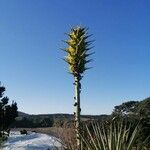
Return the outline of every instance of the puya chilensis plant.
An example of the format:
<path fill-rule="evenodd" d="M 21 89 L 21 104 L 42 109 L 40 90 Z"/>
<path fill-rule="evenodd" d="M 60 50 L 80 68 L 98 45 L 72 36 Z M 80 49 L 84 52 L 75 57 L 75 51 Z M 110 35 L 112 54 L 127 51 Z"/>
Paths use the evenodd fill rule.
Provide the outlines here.
<path fill-rule="evenodd" d="M 91 45 L 92 41 L 88 41 L 88 40 L 90 36 L 87 32 L 87 28 L 78 26 L 78 27 L 71 28 L 71 32 L 67 34 L 69 38 L 67 41 L 63 41 L 66 43 L 67 43 L 68 47 L 64 49 L 67 54 L 67 55 L 64 60 L 68 63 L 69 67 L 69 71 L 74 77 L 75 95 L 74 99 L 75 103 L 74 102 L 75 112 L 74 111 L 75 121 L 76 136 L 77 144 L 77 149 L 80 149 L 81 141 L 80 134 L 80 113 L 81 115 L 80 100 L 81 84 L 80 82 L 83 76 L 83 72 L 84 74 L 85 70 L 90 69 L 86 66 L 87 64 L 87 63 L 91 62 L 91 58 L 90 60 L 89 57 L 92 53 L 89 53 L 89 50 L 92 48 L 88 47 Z"/>
<path fill-rule="evenodd" d="M 81 139 L 83 143 L 84 147 L 83 145 L 82 150 L 149 150 L 149 148 L 145 146 L 149 143 L 150 137 L 148 137 L 141 143 L 136 143 L 136 141 L 139 135 L 141 127 L 139 122 L 138 124 L 133 126 L 132 124 L 128 125 L 126 121 L 122 120 L 120 121 L 112 120 L 112 122 L 108 123 L 109 122 L 101 123 L 100 124 L 96 122 L 91 124 L 91 126 L 86 126 L 85 132 L 86 130 L 86 135 L 82 135 L 81 133 Z"/>

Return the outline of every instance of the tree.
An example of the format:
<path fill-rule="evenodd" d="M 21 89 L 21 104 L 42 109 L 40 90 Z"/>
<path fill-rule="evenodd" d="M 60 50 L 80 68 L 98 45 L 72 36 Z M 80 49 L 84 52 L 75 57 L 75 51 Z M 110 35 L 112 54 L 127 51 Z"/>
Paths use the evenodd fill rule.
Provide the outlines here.
<path fill-rule="evenodd" d="M 13 121 L 14 123 L 15 119 L 18 115 L 17 108 L 18 110 L 17 105 L 17 103 L 13 101 L 11 105 L 8 104 L 9 100 L 9 98 L 7 97 L 3 97 L 5 91 L 5 87 L 4 87 L 0 85 L 0 134 L 2 130 L 4 135 L 4 131 L 8 131 L 9 127 L 12 123 Z"/>
<path fill-rule="evenodd" d="M 141 101 L 140 101 L 135 109 L 136 113 L 137 114 L 142 118 L 150 118 L 150 97 L 149 97 L 145 99 Z"/>
<path fill-rule="evenodd" d="M 115 106 L 112 114 L 113 116 L 111 117 L 118 116 L 118 118 L 126 118 L 128 122 L 132 124 L 136 123 L 140 121 L 141 128 L 137 141 L 137 143 L 142 143 L 149 135 L 150 137 L 150 97 L 147 98 L 141 101 L 130 101 L 120 104 L 122 105 Z M 150 147 L 150 141 L 147 145 L 147 146 L 149 145 Z"/>
<path fill-rule="evenodd" d="M 81 142 L 80 133 L 80 112 L 81 114 L 80 101 L 81 84 L 80 82 L 83 76 L 81 75 L 86 71 L 84 70 L 90 69 L 86 67 L 86 64 L 90 62 L 92 60 L 87 58 L 93 53 L 89 53 L 87 52 L 91 49 L 89 46 L 92 42 L 93 41 L 88 41 L 86 40 L 90 37 L 89 36 L 87 32 L 87 28 L 83 27 L 74 27 L 76 28 L 72 28 L 70 33 L 68 34 L 69 38 L 66 42 L 68 46 L 67 48 L 63 49 L 66 53 L 67 51 L 67 56 L 65 57 L 65 61 L 68 63 L 69 67 L 69 71 L 74 77 L 75 95 L 74 99 L 75 101 L 74 105 L 75 109 L 74 116 L 75 114 L 75 126 L 76 132 L 77 148 L 80 149 Z"/>
<path fill-rule="evenodd" d="M 145 99 L 139 102 L 140 103 L 136 106 L 135 111 L 135 115 L 139 118 L 137 119 L 141 120 L 142 128 L 143 129 L 141 135 L 140 133 L 139 140 L 140 142 L 147 137 L 150 136 L 150 97 L 149 97 Z M 149 141 L 149 145 L 150 147 L 150 143 Z"/>
<path fill-rule="evenodd" d="M 122 116 L 130 114 L 134 112 L 136 107 L 137 106 L 139 102 L 137 101 L 127 101 L 129 102 L 125 102 L 120 105 L 114 107 L 113 113 L 111 114 L 116 115 L 121 115 Z"/>

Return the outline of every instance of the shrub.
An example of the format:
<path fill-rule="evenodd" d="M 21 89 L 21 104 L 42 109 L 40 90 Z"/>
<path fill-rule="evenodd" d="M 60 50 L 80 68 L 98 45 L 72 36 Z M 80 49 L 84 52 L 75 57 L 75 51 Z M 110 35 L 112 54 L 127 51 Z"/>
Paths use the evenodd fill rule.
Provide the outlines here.
<path fill-rule="evenodd" d="M 99 122 L 101 123 L 95 122 L 91 122 L 87 124 L 82 128 L 82 132 L 80 132 L 81 140 L 81 149 L 79 150 L 149 150 L 149 148 L 146 143 L 150 143 L 149 139 L 150 139 L 148 136 L 145 140 L 141 142 L 137 142 L 137 139 L 139 135 L 140 137 L 141 127 L 140 123 L 134 124 L 128 123 L 127 121 L 123 120 L 116 120 L 116 118 L 114 119 L 109 121 Z M 72 129 L 71 133 L 67 134 L 67 132 L 63 132 L 61 135 L 60 139 L 63 139 L 63 141 L 65 144 L 65 148 L 68 150 L 77 150 L 76 147 L 75 137 L 75 133 Z M 70 138 L 75 140 L 69 140 L 69 139 L 72 134 L 72 138 Z"/>
<path fill-rule="evenodd" d="M 20 134 L 26 134 L 27 136 L 27 133 L 28 135 L 27 130 L 24 129 L 20 131 Z"/>
<path fill-rule="evenodd" d="M 140 132 L 140 126 L 139 122 L 136 126 L 130 125 L 132 124 L 128 125 L 125 121 L 119 121 L 113 120 L 113 121 L 100 124 L 96 123 L 92 123 L 91 126 L 86 126 L 85 133 L 81 135 L 82 142 L 82 146 L 81 150 L 123 150 L 146 150 L 146 143 L 149 142 L 149 137 L 148 137 L 141 143 L 136 143 L 137 138 Z"/>

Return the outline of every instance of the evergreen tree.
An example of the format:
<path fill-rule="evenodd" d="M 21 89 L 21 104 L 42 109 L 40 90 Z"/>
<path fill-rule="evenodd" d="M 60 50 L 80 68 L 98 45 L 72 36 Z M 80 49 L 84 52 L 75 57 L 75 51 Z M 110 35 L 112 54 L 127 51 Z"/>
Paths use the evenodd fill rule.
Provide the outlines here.
<path fill-rule="evenodd" d="M 4 131 L 8 132 L 9 130 L 10 125 L 15 121 L 15 119 L 18 115 L 17 109 L 18 109 L 17 107 L 17 103 L 13 101 L 12 104 L 9 105 L 8 102 L 9 102 L 9 98 L 7 97 L 3 97 L 5 91 L 5 87 L 4 87 L 0 85 L 0 134 L 3 133 L 4 135 Z"/>
<path fill-rule="evenodd" d="M 126 115 L 134 113 L 137 106 L 138 106 L 139 102 L 137 101 L 127 101 L 129 102 L 125 102 L 120 105 L 115 106 L 114 109 L 112 113 L 114 115 L 126 116 Z"/>

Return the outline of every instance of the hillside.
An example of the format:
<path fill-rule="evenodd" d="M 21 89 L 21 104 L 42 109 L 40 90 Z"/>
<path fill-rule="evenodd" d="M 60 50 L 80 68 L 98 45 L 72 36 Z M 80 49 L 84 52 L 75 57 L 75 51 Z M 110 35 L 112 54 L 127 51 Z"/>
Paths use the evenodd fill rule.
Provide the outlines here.
<path fill-rule="evenodd" d="M 19 111 L 18 112 L 18 116 L 21 117 L 28 117 L 29 115 L 29 114 Z"/>
<path fill-rule="evenodd" d="M 29 128 L 34 127 L 32 128 L 39 127 L 51 127 L 56 126 L 54 127 L 71 126 L 73 124 L 73 120 L 74 118 L 73 114 L 63 114 L 59 113 L 53 114 L 36 114 L 38 115 L 23 113 L 25 112 L 19 112 L 17 117 L 16 120 L 11 127 L 22 128 Z M 82 121 L 95 120 L 103 120 L 110 117 L 107 115 L 103 114 L 105 115 L 82 115 L 81 118 Z"/>

